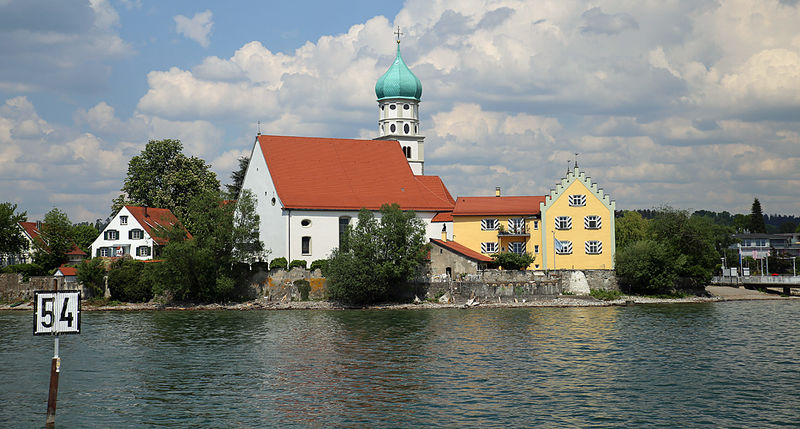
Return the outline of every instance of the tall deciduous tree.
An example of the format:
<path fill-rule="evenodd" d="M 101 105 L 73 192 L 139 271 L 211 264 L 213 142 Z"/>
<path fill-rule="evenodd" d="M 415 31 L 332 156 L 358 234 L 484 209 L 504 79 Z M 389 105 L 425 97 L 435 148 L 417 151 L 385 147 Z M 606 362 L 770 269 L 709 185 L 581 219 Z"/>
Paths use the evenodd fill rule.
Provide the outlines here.
<path fill-rule="evenodd" d="M 238 169 L 231 174 L 232 184 L 225 184 L 228 194 L 228 198 L 233 199 L 237 199 L 241 189 L 248 165 L 249 165 L 250 158 L 246 156 L 238 157 Z"/>
<path fill-rule="evenodd" d="M 85 252 L 90 253 L 90 248 L 93 241 L 98 237 L 99 233 L 93 224 L 89 223 L 83 223 L 74 226 L 72 233 L 75 244 Z"/>
<path fill-rule="evenodd" d="M 265 260 L 270 252 L 264 250 L 264 244 L 260 239 L 260 217 L 256 212 L 257 201 L 254 193 L 250 189 L 245 189 L 239 195 L 233 215 L 232 241 L 233 245 L 233 260 L 241 262 L 253 262 Z"/>
<path fill-rule="evenodd" d="M 17 205 L 8 202 L 0 203 L 0 253 L 13 254 L 21 252 L 27 245 L 27 241 L 22 234 L 18 224 L 27 220 L 27 216 L 26 212 L 17 212 Z"/>
<path fill-rule="evenodd" d="M 66 213 L 57 208 L 54 208 L 44 216 L 40 229 L 40 236 L 41 240 L 35 240 L 34 243 L 37 248 L 34 258 L 36 262 L 48 270 L 55 268 L 66 262 L 66 253 L 70 251 L 74 247 L 73 234 L 73 227 Z"/>
<path fill-rule="evenodd" d="M 767 233 L 766 225 L 764 221 L 764 217 L 762 212 L 762 208 L 759 199 L 754 197 L 754 201 L 752 205 L 751 210 L 749 228 L 751 233 Z"/>
<path fill-rule="evenodd" d="M 367 304 L 389 299 L 392 290 L 404 282 L 412 279 L 420 266 L 424 263 L 426 254 L 430 247 L 425 237 L 424 225 L 411 211 L 403 212 L 397 204 L 390 205 L 386 204 L 381 207 L 381 220 L 377 221 L 369 210 L 363 209 L 359 213 L 357 226 L 346 229 L 340 248 L 334 250 L 329 260 L 326 272 L 331 300 L 357 304 Z"/>
<path fill-rule="evenodd" d="M 127 194 L 127 200 L 122 196 L 114 199 L 112 209 L 115 214 L 125 204 L 163 208 L 170 209 L 181 221 L 187 213 L 189 202 L 197 195 L 207 192 L 219 192 L 220 184 L 209 165 L 199 158 L 185 156 L 182 152 L 182 143 L 178 140 L 166 139 L 164 140 L 151 140 L 141 154 L 133 157 L 129 162 L 127 176 L 121 190 Z"/>
<path fill-rule="evenodd" d="M 615 234 L 616 248 L 621 249 L 634 242 L 647 239 L 648 225 L 649 221 L 641 216 L 641 214 L 635 211 L 625 211 L 623 215 L 615 220 Z"/>

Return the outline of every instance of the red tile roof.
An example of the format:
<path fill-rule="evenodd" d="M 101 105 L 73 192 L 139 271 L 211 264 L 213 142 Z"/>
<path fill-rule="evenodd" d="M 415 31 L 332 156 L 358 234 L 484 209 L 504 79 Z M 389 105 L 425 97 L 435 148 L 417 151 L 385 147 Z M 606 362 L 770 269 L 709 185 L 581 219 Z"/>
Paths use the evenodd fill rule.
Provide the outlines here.
<path fill-rule="evenodd" d="M 78 255 L 87 256 L 87 253 L 82 250 L 76 245 L 74 245 L 72 249 L 68 252 L 65 254 L 70 255 Z"/>
<path fill-rule="evenodd" d="M 505 197 L 459 197 L 456 202 L 453 212 L 453 216 L 478 215 L 531 215 L 540 214 L 540 203 L 544 202 L 545 196 L 507 196 Z"/>
<path fill-rule="evenodd" d="M 62 266 L 57 269 L 65 276 L 77 276 L 77 268 L 74 267 L 70 267 Z"/>
<path fill-rule="evenodd" d="M 431 222 L 452 222 L 453 220 L 452 212 L 439 212 L 433 217 Z"/>
<path fill-rule="evenodd" d="M 453 206 L 452 198 L 439 178 L 435 176 L 414 176 L 397 140 L 363 140 L 261 135 L 257 139 L 264 156 L 279 197 L 285 208 L 302 209 L 339 209 L 356 210 L 362 208 L 375 210 L 385 203 L 397 203 L 402 209 L 422 211 L 450 211 Z"/>
<path fill-rule="evenodd" d="M 165 245 L 169 241 L 165 238 L 156 236 L 154 229 L 157 229 L 158 227 L 169 228 L 175 225 L 180 225 L 180 223 L 174 214 L 168 209 L 148 207 L 126 206 L 125 207 L 156 243 L 160 245 Z M 192 235 L 187 232 L 187 235 L 190 239 Z"/>
<path fill-rule="evenodd" d="M 433 243 L 469 258 L 475 260 L 482 262 L 491 262 L 494 260 L 490 257 L 482 254 L 472 250 L 454 241 L 445 241 L 438 239 L 430 239 Z"/>
<path fill-rule="evenodd" d="M 32 241 L 37 241 L 41 245 L 45 244 L 42 238 L 41 238 L 39 229 L 37 227 L 37 222 L 19 222 L 20 226 L 24 229 L 25 233 L 30 237 Z M 70 255 L 81 255 L 86 256 L 87 254 L 83 251 L 75 244 L 73 244 L 73 248 L 65 254 Z M 43 246 L 46 248 L 48 246 Z"/>

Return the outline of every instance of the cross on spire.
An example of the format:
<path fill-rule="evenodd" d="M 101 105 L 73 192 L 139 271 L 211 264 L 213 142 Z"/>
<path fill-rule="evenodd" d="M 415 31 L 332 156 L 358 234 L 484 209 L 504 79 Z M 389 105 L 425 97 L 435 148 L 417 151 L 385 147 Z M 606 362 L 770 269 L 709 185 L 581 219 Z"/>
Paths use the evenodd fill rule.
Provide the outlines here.
<path fill-rule="evenodd" d="M 397 36 L 397 43 L 399 44 L 400 42 L 400 38 L 404 33 L 403 34 L 400 30 L 400 28 L 398 24 L 397 31 L 393 33 Z"/>
<path fill-rule="evenodd" d="M 578 157 L 579 153 L 576 152 L 575 154 L 574 167 L 574 168 L 578 168 Z"/>

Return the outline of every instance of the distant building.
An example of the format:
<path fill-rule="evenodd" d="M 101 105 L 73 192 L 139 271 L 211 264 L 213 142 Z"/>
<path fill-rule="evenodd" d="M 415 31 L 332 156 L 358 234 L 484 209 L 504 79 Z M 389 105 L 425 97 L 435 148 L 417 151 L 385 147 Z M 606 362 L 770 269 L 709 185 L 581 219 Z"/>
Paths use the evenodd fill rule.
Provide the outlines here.
<path fill-rule="evenodd" d="M 762 259 L 768 256 L 783 256 L 788 257 L 795 256 L 800 256 L 800 233 L 785 233 L 777 234 L 755 233 L 744 233 L 742 234 L 734 234 L 733 238 L 737 239 L 739 243 L 733 244 L 728 248 L 740 250 L 743 257 L 751 257 L 754 259 Z"/>
<path fill-rule="evenodd" d="M 91 252 L 94 257 L 120 257 L 128 255 L 137 260 L 151 260 L 160 253 L 160 247 L 166 245 L 168 240 L 158 234 L 159 229 L 168 229 L 180 224 L 178 220 L 169 209 L 132 206 L 124 206 L 111 221 L 91 245 Z"/>
<path fill-rule="evenodd" d="M 32 263 L 34 259 L 34 254 L 39 246 L 47 252 L 47 246 L 41 235 L 40 229 L 43 223 L 39 222 L 19 222 L 18 226 L 21 234 L 25 239 L 27 243 L 25 247 L 21 252 L 13 254 L 0 254 L 0 266 L 6 266 L 10 265 Z M 87 257 L 86 253 L 80 249 L 77 245 L 73 244 L 73 248 L 66 254 L 68 264 L 77 264 Z"/>

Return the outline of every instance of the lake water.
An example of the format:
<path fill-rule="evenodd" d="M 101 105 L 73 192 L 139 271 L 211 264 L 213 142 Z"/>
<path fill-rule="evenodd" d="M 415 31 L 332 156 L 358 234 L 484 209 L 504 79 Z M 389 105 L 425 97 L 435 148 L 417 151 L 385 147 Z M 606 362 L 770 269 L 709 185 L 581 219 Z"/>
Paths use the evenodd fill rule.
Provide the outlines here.
<path fill-rule="evenodd" d="M 81 334 L 60 337 L 62 365 L 56 419 L 57 427 L 287 427 L 434 427 L 797 427 L 800 417 L 800 301 L 754 301 L 592 308 L 467 309 L 366 311 L 264 311 L 84 312 Z M 32 336 L 32 312 L 4 312 L 0 315 L 0 427 L 40 427 L 44 424 L 53 339 Z"/>

